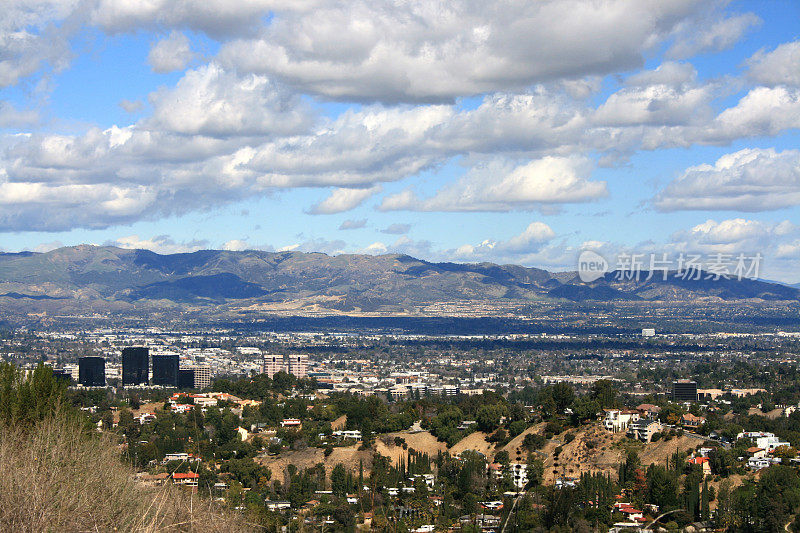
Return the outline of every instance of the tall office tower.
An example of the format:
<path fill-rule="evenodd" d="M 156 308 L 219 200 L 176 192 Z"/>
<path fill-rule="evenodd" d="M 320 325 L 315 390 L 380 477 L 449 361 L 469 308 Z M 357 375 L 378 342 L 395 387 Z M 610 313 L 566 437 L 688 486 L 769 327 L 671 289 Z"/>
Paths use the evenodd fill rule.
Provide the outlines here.
<path fill-rule="evenodd" d="M 303 378 L 307 377 L 308 356 L 303 354 L 294 354 L 286 356 L 286 365 L 288 372 L 298 378 Z"/>
<path fill-rule="evenodd" d="M 82 386 L 89 387 L 103 387 L 106 385 L 105 376 L 105 358 L 96 356 L 87 356 L 79 358 L 79 382 Z"/>
<path fill-rule="evenodd" d="M 194 388 L 198 390 L 202 390 L 211 385 L 211 367 L 208 365 L 195 365 L 194 370 Z"/>
<path fill-rule="evenodd" d="M 263 373 L 267 374 L 270 379 L 278 372 L 285 371 L 284 359 L 285 358 L 281 355 L 268 354 L 263 356 Z"/>
<path fill-rule="evenodd" d="M 683 402 L 688 401 L 694 402 L 698 400 L 697 386 L 696 382 L 687 380 L 681 380 L 673 382 L 672 397 L 673 401 Z"/>
<path fill-rule="evenodd" d="M 178 387 L 182 389 L 190 389 L 195 387 L 195 368 L 179 368 Z"/>
<path fill-rule="evenodd" d="M 194 388 L 200 390 L 207 388 L 211 382 L 211 369 L 209 365 L 196 365 L 194 368 Z"/>
<path fill-rule="evenodd" d="M 178 386 L 179 370 L 179 356 L 176 354 L 170 354 L 156 355 L 154 354 L 152 358 L 152 384 L 157 385 L 174 387 Z"/>
<path fill-rule="evenodd" d="M 149 373 L 149 349 L 146 347 L 127 347 L 122 350 L 122 382 L 123 386 L 135 385 L 147 385 Z"/>

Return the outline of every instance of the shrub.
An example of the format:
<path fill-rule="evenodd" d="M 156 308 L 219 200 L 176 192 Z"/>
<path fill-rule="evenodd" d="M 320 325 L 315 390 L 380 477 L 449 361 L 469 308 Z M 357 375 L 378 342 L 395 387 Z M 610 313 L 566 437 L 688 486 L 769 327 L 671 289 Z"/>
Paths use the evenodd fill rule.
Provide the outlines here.
<path fill-rule="evenodd" d="M 0 427 L 0 530 L 5 531 L 181 531 L 198 530 L 218 532 L 248 531 L 250 527 L 239 517 L 214 509 L 213 504 L 168 484 L 157 488 L 147 487 L 136 482 L 132 470 L 121 463 L 114 443 L 110 438 L 87 431 L 82 420 L 62 416 L 47 418 L 29 427 Z"/>

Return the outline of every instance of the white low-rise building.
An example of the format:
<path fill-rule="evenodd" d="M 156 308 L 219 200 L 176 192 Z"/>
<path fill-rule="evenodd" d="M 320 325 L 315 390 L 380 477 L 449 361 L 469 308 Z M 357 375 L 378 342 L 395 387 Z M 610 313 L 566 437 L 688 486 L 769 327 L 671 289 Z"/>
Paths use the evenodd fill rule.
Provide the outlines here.
<path fill-rule="evenodd" d="M 603 424 L 606 429 L 615 433 L 623 431 L 626 431 L 629 425 L 640 418 L 638 411 L 632 410 L 604 409 L 605 416 L 603 420 Z"/>

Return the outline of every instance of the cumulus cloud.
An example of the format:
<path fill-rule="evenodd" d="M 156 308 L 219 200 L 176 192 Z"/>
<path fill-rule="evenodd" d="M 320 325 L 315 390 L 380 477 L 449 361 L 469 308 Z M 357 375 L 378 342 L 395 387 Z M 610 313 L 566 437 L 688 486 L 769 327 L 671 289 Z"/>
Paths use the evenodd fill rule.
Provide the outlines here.
<path fill-rule="evenodd" d="M 39 253 L 45 253 L 62 247 L 65 245 L 60 241 L 56 240 L 51 242 L 41 243 L 32 249 L 33 251 Z"/>
<path fill-rule="evenodd" d="M 243 39 L 224 45 L 220 53 L 221 61 L 240 70 L 276 76 L 302 91 L 347 100 L 414 101 L 449 100 L 459 96 L 522 88 L 538 82 L 606 74 L 641 66 L 646 53 L 671 36 L 709 4 L 693 0 L 667 3 L 645 0 L 634 3 L 618 0 L 598 4 L 587 0 L 477 3 L 464 0 L 443 3 L 422 1 L 399 3 L 378 0 L 373 2 L 319 2 L 311 9 L 276 10 L 272 23 L 255 38 Z M 732 19 L 715 31 L 710 43 L 700 43 L 718 48 L 734 39 L 735 27 L 746 23 L 746 17 Z"/>
<path fill-rule="evenodd" d="M 676 58 L 686 58 L 702 52 L 714 52 L 724 50 L 734 45 L 749 30 L 761 24 L 761 19 L 753 13 L 747 13 L 735 15 L 728 17 L 721 17 L 717 9 L 721 4 L 709 2 L 710 14 L 705 17 L 696 17 L 690 20 L 684 20 L 679 24 L 674 43 L 667 52 L 668 56 Z"/>
<path fill-rule="evenodd" d="M 213 136 L 256 135 L 291 135 L 305 131 L 311 124 L 311 115 L 297 95 L 291 94 L 272 83 L 266 77 L 250 75 L 240 76 L 223 70 L 219 65 L 212 63 L 186 73 L 174 89 L 162 89 L 151 95 L 150 99 L 154 109 L 153 115 L 145 126 L 186 134 L 197 134 Z"/>
<path fill-rule="evenodd" d="M 142 239 L 136 234 L 132 235 L 121 237 L 112 242 L 107 243 L 121 248 L 150 250 L 159 254 L 168 254 L 192 252 L 208 248 L 208 242 L 205 240 L 194 240 L 187 242 L 176 242 L 170 237 L 166 235 L 155 236 L 149 239 Z"/>
<path fill-rule="evenodd" d="M 119 106 L 124 110 L 129 113 L 137 113 L 143 109 L 144 103 L 140 100 L 130 100 L 124 99 L 119 102 Z"/>
<path fill-rule="evenodd" d="M 361 229 L 365 227 L 367 223 L 367 219 L 347 219 L 341 223 L 338 229 L 341 230 L 348 230 Z"/>
<path fill-rule="evenodd" d="M 161 88 L 149 96 L 153 114 L 129 125 L 87 129 L 81 134 L 38 133 L 0 137 L 0 231 L 98 228 L 202 210 L 287 188 L 316 187 L 333 191 L 309 210 L 313 213 L 336 213 L 355 208 L 379 190 L 381 183 L 402 180 L 458 161 L 465 171 L 429 198 L 421 198 L 410 189 L 382 198 L 381 209 L 461 211 L 557 210 L 561 204 L 590 201 L 607 195 L 606 183 L 589 178 L 594 164 L 615 164 L 641 149 L 727 143 L 735 139 L 777 134 L 800 126 L 800 91 L 771 62 L 792 64 L 791 42 L 750 60 L 750 78 L 766 86 L 753 87 L 733 106 L 715 115 L 716 100 L 727 95 L 719 82 L 698 82 L 697 72 L 689 62 L 666 61 L 657 68 L 619 78 L 622 85 L 598 106 L 590 99 L 608 79 L 604 74 L 629 72 L 666 45 L 699 30 L 698 21 L 712 30 L 694 49 L 721 49 L 754 23 L 748 14 L 725 18 L 723 2 L 673 2 L 612 0 L 602 6 L 587 0 L 475 5 L 468 2 L 355 2 L 256 0 L 235 8 L 225 2 L 92 0 L 77 11 L 75 3 L 35 0 L 27 11 L 15 3 L 0 23 L 0 42 L 16 30 L 22 39 L 48 39 L 68 18 L 85 17 L 107 33 L 150 30 L 169 36 L 151 49 L 178 53 L 173 68 L 183 68 L 191 50 L 183 31 L 204 32 L 223 42 L 221 54 L 208 64 L 188 70 L 174 86 Z M 314 96 L 411 104 L 357 106 L 330 118 L 317 108 Z M 19 80 L 12 63 L 22 56 L 10 49 L 0 60 L 0 79 Z M 35 117 L 0 103 L 0 128 L 4 119 L 15 125 Z M 476 93 L 484 94 L 477 106 L 430 104 Z M 32 55 L 25 64 L 39 70 L 44 56 Z M 163 53 L 156 62 L 168 71 L 173 57 Z M 139 112 L 141 101 L 119 103 L 130 112 Z M 778 76 L 770 82 L 766 69 Z"/>
<path fill-rule="evenodd" d="M 587 159 L 580 157 L 545 157 L 518 166 L 509 161 L 494 159 L 471 169 L 466 176 L 427 199 L 421 199 L 408 190 L 386 197 L 380 206 L 380 210 L 459 211 L 500 211 L 542 209 L 548 205 L 591 201 L 608 195 L 605 182 L 587 180 L 593 166 Z"/>
<path fill-rule="evenodd" d="M 27 109 L 20 109 L 8 102 L 0 100 L 0 128 L 16 128 L 29 127 L 37 123 L 40 119 L 38 111 Z"/>
<path fill-rule="evenodd" d="M 411 224 L 394 223 L 381 230 L 381 233 L 396 235 L 401 235 L 405 234 L 409 232 L 411 228 Z"/>
<path fill-rule="evenodd" d="M 669 126 L 687 124 L 699 121 L 711 115 L 710 103 L 714 96 L 712 89 L 709 85 L 698 87 L 677 87 L 664 84 L 625 88 L 611 95 L 596 111 L 593 118 L 598 125 L 607 126 L 661 125 Z"/>
<path fill-rule="evenodd" d="M 753 55 L 748 61 L 749 69 L 748 74 L 750 78 L 763 85 L 772 86 L 784 84 L 800 88 L 800 41 L 793 41 L 788 43 L 783 43 L 770 52 L 762 50 Z"/>
<path fill-rule="evenodd" d="M 0 20 L 0 88 L 13 86 L 23 79 L 35 74 L 45 65 L 49 65 L 57 71 L 66 67 L 71 56 L 68 40 L 76 25 L 68 20 L 80 4 L 80 0 L 12 0 L 3 4 L 3 15 Z"/>
<path fill-rule="evenodd" d="M 687 210 L 721 210 L 760 211 L 773 210 L 800 204 L 800 150 L 778 152 L 773 149 L 744 149 L 721 157 L 712 165 L 705 164 L 689 168 L 655 197 L 653 203 L 657 209 L 664 211 Z"/>
<path fill-rule="evenodd" d="M 381 190 L 379 186 L 362 189 L 352 189 L 340 188 L 336 189 L 325 199 L 311 207 L 309 211 L 312 214 L 333 214 L 348 211 L 358 206 L 366 200 Z"/>
<path fill-rule="evenodd" d="M 224 242 L 222 246 L 222 250 L 233 251 L 243 251 L 251 248 L 246 241 L 238 239 L 235 239 Z"/>
<path fill-rule="evenodd" d="M 120 32 L 129 32 L 141 29 L 188 28 L 204 32 L 213 37 L 220 38 L 254 30 L 272 8 L 279 8 L 282 2 L 271 0 L 249 0 L 245 2 L 231 2 L 227 0 L 153 0 L 145 2 L 133 2 L 126 0 L 98 0 L 90 13 L 91 21 L 105 30 L 113 33 Z"/>
<path fill-rule="evenodd" d="M 190 43 L 188 37 L 181 32 L 173 31 L 168 37 L 160 40 L 152 47 L 148 55 L 148 62 L 156 73 L 166 73 L 178 70 L 182 70 L 194 59 L 195 55 L 191 49 Z"/>

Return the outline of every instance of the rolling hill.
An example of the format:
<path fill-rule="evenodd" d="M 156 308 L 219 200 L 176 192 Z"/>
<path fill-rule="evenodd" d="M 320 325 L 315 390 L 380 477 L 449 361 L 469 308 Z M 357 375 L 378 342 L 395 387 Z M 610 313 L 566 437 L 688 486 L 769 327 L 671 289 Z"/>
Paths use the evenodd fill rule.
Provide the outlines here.
<path fill-rule="evenodd" d="M 81 245 L 40 253 L 0 253 L 0 310 L 9 313 L 94 311 L 123 313 L 136 309 L 179 309 L 196 311 L 266 313 L 274 311 L 350 313 L 395 313 L 418 312 L 431 305 L 532 304 L 539 302 L 595 302 L 800 301 L 800 289 L 759 280 L 685 280 L 675 276 L 645 280 L 618 280 L 613 272 L 591 283 L 582 283 L 575 273 L 555 272 L 515 265 L 434 263 L 403 255 L 327 255 L 321 253 L 205 250 L 192 253 L 161 255 L 150 251 Z"/>

